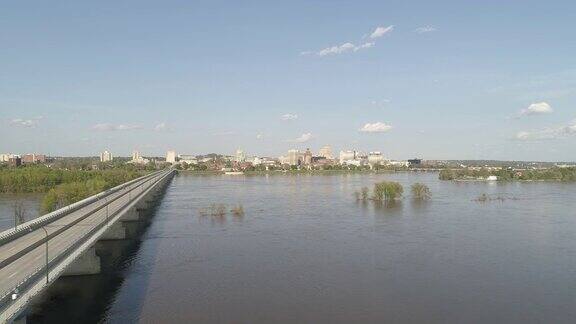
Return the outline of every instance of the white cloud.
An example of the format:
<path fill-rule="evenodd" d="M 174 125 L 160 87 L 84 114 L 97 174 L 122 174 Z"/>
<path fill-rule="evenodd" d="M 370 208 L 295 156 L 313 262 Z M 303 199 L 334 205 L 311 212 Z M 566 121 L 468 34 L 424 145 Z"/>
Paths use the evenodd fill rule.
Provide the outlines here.
<path fill-rule="evenodd" d="M 307 142 L 313 138 L 313 135 L 310 133 L 304 133 L 299 137 L 293 140 L 292 140 L 288 142 L 303 143 Z"/>
<path fill-rule="evenodd" d="M 260 140 L 264 138 L 263 134 L 257 134 L 256 137 L 256 139 Z"/>
<path fill-rule="evenodd" d="M 100 124 L 93 125 L 92 130 L 99 131 L 126 131 L 142 129 L 142 126 L 133 124 L 117 124 L 119 125 L 108 123 L 100 123 Z"/>
<path fill-rule="evenodd" d="M 296 114 L 285 114 L 281 116 L 281 119 L 284 120 L 294 120 L 298 119 L 298 115 Z"/>
<path fill-rule="evenodd" d="M 299 54 L 303 56 L 314 54 L 318 56 L 322 57 L 330 55 L 334 55 L 351 52 L 356 52 L 365 49 L 372 48 L 377 44 L 373 41 L 369 42 L 365 42 L 359 45 L 355 45 L 354 43 L 350 42 L 346 42 L 338 45 L 327 47 L 318 51 L 303 51 Z M 377 27 L 368 38 L 373 39 L 379 38 L 393 30 L 394 26 L 391 26 L 385 27 Z"/>
<path fill-rule="evenodd" d="M 365 43 L 359 46 L 354 48 L 354 51 L 357 51 L 363 49 L 371 48 L 375 46 L 375 42 L 369 42 Z"/>
<path fill-rule="evenodd" d="M 363 127 L 358 130 L 361 132 L 372 133 L 376 133 L 387 132 L 391 130 L 392 126 L 385 123 L 380 122 L 377 122 L 373 123 L 366 123 Z"/>
<path fill-rule="evenodd" d="M 358 46 L 357 46 L 351 43 L 345 43 L 341 45 L 329 47 L 321 50 L 316 53 L 319 56 L 324 56 L 331 55 L 340 54 L 348 52 L 356 52 L 360 50 L 371 48 L 375 46 L 375 42 L 367 42 Z"/>
<path fill-rule="evenodd" d="M 553 111 L 552 107 L 547 103 L 545 102 L 539 102 L 537 103 L 532 103 L 528 108 L 521 110 L 520 115 L 521 116 L 537 115 L 548 114 L 552 113 Z"/>
<path fill-rule="evenodd" d="M 156 131 L 162 131 L 167 130 L 168 127 L 167 126 L 165 122 L 162 122 L 158 124 L 154 127 L 155 132 Z"/>
<path fill-rule="evenodd" d="M 351 51 L 352 51 L 357 47 L 353 44 L 351 43 L 345 43 L 343 44 L 338 46 L 334 46 L 323 49 L 317 52 L 318 57 L 319 56 L 323 56 L 335 54 L 339 54 Z"/>
<path fill-rule="evenodd" d="M 18 127 L 34 128 L 38 125 L 40 117 L 37 118 L 31 119 L 22 119 L 20 118 L 14 119 L 10 121 L 10 125 Z"/>
<path fill-rule="evenodd" d="M 530 141 L 549 140 L 560 139 L 576 135 L 576 119 L 567 125 L 553 128 L 546 128 L 538 130 L 528 131 L 520 131 L 515 135 L 514 139 L 522 141 Z"/>
<path fill-rule="evenodd" d="M 394 28 L 394 27 L 395 26 L 391 25 L 387 27 L 382 27 L 380 26 L 375 29 L 369 37 L 372 39 L 374 39 L 379 38 L 383 36 L 387 33 L 391 32 Z"/>
<path fill-rule="evenodd" d="M 425 26 L 415 29 L 415 31 L 416 33 L 421 34 L 432 32 L 436 31 L 436 28 L 432 26 Z"/>

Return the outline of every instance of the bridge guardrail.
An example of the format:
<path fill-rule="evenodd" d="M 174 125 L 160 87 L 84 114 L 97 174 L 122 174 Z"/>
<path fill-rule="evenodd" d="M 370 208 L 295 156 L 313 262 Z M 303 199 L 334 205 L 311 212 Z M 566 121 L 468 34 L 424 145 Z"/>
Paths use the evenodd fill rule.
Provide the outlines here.
<path fill-rule="evenodd" d="M 39 278 L 44 278 L 46 267 L 42 266 L 35 269 L 34 272 L 22 280 L 12 288 L 8 290 L 2 295 L 0 297 L 0 315 L 11 301 L 11 294 L 15 291 L 24 291 L 32 285 L 36 283 Z M 109 222 L 105 221 L 98 224 L 81 238 L 66 248 L 65 251 L 57 256 L 48 263 L 48 269 L 52 268 L 60 262 L 79 246 L 85 242 L 95 232 Z M 171 170 L 156 180 L 152 186 L 152 184 L 147 188 L 150 188 L 157 183 L 174 172 L 175 171 Z M 128 203 L 128 204 L 138 199 L 146 192 L 143 189 L 137 196 L 132 198 Z M 154 176 L 159 175 L 167 170 L 163 170 L 135 180 L 141 180 L 146 177 L 154 175 Z M 111 218 L 115 216 L 123 210 L 123 208 L 119 208 L 110 215 Z M 58 278 L 53 276 L 52 278 Z"/>
<path fill-rule="evenodd" d="M 20 225 L 16 228 L 12 228 L 0 233 L 0 245 L 6 244 L 6 243 L 18 238 L 46 224 L 54 221 L 60 218 L 86 206 L 94 202 L 111 195 L 137 182 L 154 176 L 166 170 L 161 170 L 127 182 L 97 194 L 93 196 L 89 197 L 67 206 L 24 223 Z"/>

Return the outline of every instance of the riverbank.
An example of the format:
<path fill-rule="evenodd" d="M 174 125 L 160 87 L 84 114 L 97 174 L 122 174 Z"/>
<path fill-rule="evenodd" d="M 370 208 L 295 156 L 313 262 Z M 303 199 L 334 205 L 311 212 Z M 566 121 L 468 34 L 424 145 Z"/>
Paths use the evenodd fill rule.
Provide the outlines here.
<path fill-rule="evenodd" d="M 440 171 L 439 176 L 439 180 L 468 181 L 546 181 L 569 182 L 576 182 L 576 168 L 567 168 L 553 167 L 555 168 L 543 169 L 490 169 L 486 168 L 476 169 L 448 169 Z"/>

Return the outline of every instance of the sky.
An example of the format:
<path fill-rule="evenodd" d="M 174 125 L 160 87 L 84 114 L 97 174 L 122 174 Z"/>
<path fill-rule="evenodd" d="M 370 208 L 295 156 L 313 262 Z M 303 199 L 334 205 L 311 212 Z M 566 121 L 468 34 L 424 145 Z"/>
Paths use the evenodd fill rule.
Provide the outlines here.
<path fill-rule="evenodd" d="M 135 148 L 143 155 L 164 155 L 167 150 L 176 150 L 178 154 L 232 153 L 241 148 L 249 155 L 278 156 L 293 148 L 317 150 L 327 144 L 338 150 L 380 151 L 388 158 L 533 160 L 538 161 L 576 161 L 576 1 L 406 1 L 135 1 L 21 1 L 0 1 L 0 153 L 43 153 L 56 156 L 94 156 L 106 148 L 116 156 L 129 156 Z"/>

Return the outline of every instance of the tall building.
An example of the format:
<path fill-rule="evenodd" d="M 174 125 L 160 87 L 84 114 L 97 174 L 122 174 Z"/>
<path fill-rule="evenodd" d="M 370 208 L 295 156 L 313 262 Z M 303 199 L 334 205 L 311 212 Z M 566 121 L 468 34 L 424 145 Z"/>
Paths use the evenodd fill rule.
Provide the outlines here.
<path fill-rule="evenodd" d="M 312 161 L 312 154 L 309 148 L 307 148 L 305 152 L 303 157 L 303 161 L 304 165 L 311 165 Z"/>
<path fill-rule="evenodd" d="M 149 160 L 142 157 L 140 155 L 139 151 L 134 150 L 132 156 L 132 160 L 128 162 L 130 163 L 139 164 L 146 164 L 150 161 Z"/>
<path fill-rule="evenodd" d="M 166 162 L 169 163 L 176 163 L 176 152 L 174 151 L 167 151 L 166 158 Z"/>
<path fill-rule="evenodd" d="M 100 161 L 103 162 L 109 162 L 113 160 L 113 157 L 111 153 L 107 150 L 103 151 L 105 152 L 101 152 L 100 157 Z"/>
<path fill-rule="evenodd" d="M 333 156 L 332 150 L 330 146 L 326 145 L 327 146 L 323 146 L 319 151 L 319 156 L 323 157 L 327 159 L 331 159 L 335 158 Z"/>
<path fill-rule="evenodd" d="M 381 164 L 384 160 L 384 158 L 380 151 L 375 151 L 373 152 L 369 152 L 367 159 L 368 160 L 368 164 L 372 165 L 376 165 Z"/>
<path fill-rule="evenodd" d="M 352 151 L 348 150 L 350 151 L 340 151 L 340 157 L 339 155 L 340 164 L 345 164 L 350 161 L 352 161 L 356 159 L 356 151 Z"/>
<path fill-rule="evenodd" d="M 246 161 L 246 155 L 244 151 L 240 149 L 239 148 L 236 152 L 235 157 L 235 161 L 239 163 L 247 162 Z"/>
<path fill-rule="evenodd" d="M 287 155 L 289 165 L 298 165 L 299 163 L 299 150 L 293 149 L 289 150 L 288 151 L 288 157 Z"/>

